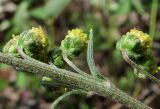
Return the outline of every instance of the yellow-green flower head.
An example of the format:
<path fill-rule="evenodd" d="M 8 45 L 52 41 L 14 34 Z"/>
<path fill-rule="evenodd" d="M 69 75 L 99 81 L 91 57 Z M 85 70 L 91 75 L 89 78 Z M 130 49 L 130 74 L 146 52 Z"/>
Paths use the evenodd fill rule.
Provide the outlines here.
<path fill-rule="evenodd" d="M 149 71 L 147 72 L 152 72 L 152 73 L 154 72 L 157 65 L 154 58 L 152 54 L 152 49 L 151 51 L 152 45 L 152 38 L 147 34 L 143 32 L 136 29 L 131 29 L 130 32 L 128 32 L 124 35 L 122 37 L 119 42 L 118 42 L 116 46 L 119 50 L 123 50 L 127 53 L 128 57 L 132 60 L 137 64 L 144 68 L 144 70 Z"/>
<path fill-rule="evenodd" d="M 64 40 L 62 40 L 61 44 L 61 48 L 63 52 L 65 52 L 68 56 L 73 57 L 77 56 L 85 49 L 88 42 L 88 38 L 87 34 L 82 31 L 84 30 L 78 29 L 73 29 L 67 32 L 69 33 L 66 35 Z"/>
<path fill-rule="evenodd" d="M 33 28 L 29 30 L 24 32 L 19 35 L 19 39 L 17 43 L 17 44 L 23 48 L 25 53 L 30 56 L 36 59 L 43 60 L 46 58 L 49 44 L 48 41 L 48 36 L 47 38 L 46 34 L 41 27 L 35 28 L 36 27 L 31 27 Z"/>
<path fill-rule="evenodd" d="M 121 50 L 122 50 L 122 49 L 130 52 L 139 53 L 146 53 L 146 51 L 150 50 L 152 45 L 152 39 L 148 34 L 144 33 L 143 32 L 136 29 L 131 29 L 129 33 L 128 31 L 125 36 L 124 34 L 118 43 L 117 43 L 116 47 Z"/>
<path fill-rule="evenodd" d="M 32 27 L 32 29 L 28 31 L 34 34 L 35 40 L 38 40 L 36 41 L 42 44 L 42 47 L 48 47 L 48 37 L 46 37 L 46 33 L 44 31 L 41 27 L 35 28 L 36 27 Z"/>
<path fill-rule="evenodd" d="M 11 53 L 14 54 L 19 55 L 17 51 L 17 47 L 22 47 L 25 53 L 29 56 L 36 59 L 44 61 L 44 59 L 45 61 L 47 57 L 47 53 L 48 49 L 47 51 L 49 45 L 48 40 L 48 38 L 42 28 L 40 27 L 37 28 L 33 27 L 33 28 L 27 31 L 22 32 L 20 35 L 14 36 L 13 37 L 4 47 L 3 50 L 3 52 L 7 53 Z"/>
<path fill-rule="evenodd" d="M 144 46 L 147 46 L 145 47 L 150 48 L 152 44 L 152 39 L 148 34 L 136 29 L 131 29 L 129 33 L 128 31 L 126 35 L 132 35 L 139 39 L 140 40 L 143 45 L 144 43 Z"/>
<path fill-rule="evenodd" d="M 27 31 L 25 31 L 19 35 L 20 40 L 19 41 L 18 43 L 20 44 L 25 42 L 26 43 L 32 42 L 35 41 L 33 42 L 38 43 L 43 47 L 49 46 L 48 45 L 48 37 L 47 39 L 46 34 L 41 27 L 35 28 L 36 27 L 31 27 L 33 28 Z M 20 42 L 21 41 L 23 42 Z"/>
<path fill-rule="evenodd" d="M 79 38 L 81 43 L 87 43 L 88 39 L 88 38 L 87 34 L 83 32 L 83 30 L 76 28 L 77 29 L 73 29 L 69 31 L 68 30 L 68 35 L 65 37 L 75 38 Z"/>

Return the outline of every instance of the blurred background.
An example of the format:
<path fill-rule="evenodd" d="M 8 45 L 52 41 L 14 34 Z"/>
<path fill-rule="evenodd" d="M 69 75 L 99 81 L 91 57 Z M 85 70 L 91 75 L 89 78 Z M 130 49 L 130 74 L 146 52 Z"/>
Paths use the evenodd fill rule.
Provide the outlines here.
<path fill-rule="evenodd" d="M 92 28 L 94 32 L 94 56 L 97 66 L 101 73 L 111 79 L 112 82 L 119 88 L 135 98 L 156 109 L 160 109 L 160 87 L 153 82 L 147 79 L 144 80 L 136 78 L 131 67 L 123 59 L 120 52 L 115 47 L 117 41 L 128 31 L 133 28 L 139 29 L 151 35 L 154 41 L 153 48 L 154 48 L 153 52 L 158 63 L 160 62 L 160 1 L 158 0 L 0 0 L 0 50 L 7 41 L 11 38 L 13 34 L 18 34 L 25 30 L 41 25 L 46 31 L 48 35 L 51 47 L 59 46 L 69 29 L 80 28 L 87 32 Z M 35 77 L 35 76 L 24 72 L 20 72 L 9 66 L 0 63 L 0 109 L 49 109 L 54 100 L 65 92 L 65 88 L 59 88 L 49 87 L 41 84 L 40 77 Z M 96 95 L 86 97 L 84 96 L 74 95 L 67 98 L 58 105 L 57 109 L 128 109 L 128 108 L 108 98 L 106 98 Z M 85 52 L 78 57 L 74 61 L 75 64 L 85 71 L 89 73 L 85 58 Z M 155 76 L 160 79 L 160 74 L 156 74 Z"/>

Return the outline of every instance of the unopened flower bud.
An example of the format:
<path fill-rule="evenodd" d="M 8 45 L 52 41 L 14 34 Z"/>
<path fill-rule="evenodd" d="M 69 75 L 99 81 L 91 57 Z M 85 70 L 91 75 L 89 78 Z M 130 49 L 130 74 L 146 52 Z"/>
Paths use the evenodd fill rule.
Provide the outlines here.
<path fill-rule="evenodd" d="M 33 28 L 27 31 L 25 31 L 19 35 L 15 36 L 7 43 L 3 49 L 3 52 L 7 53 L 11 53 L 18 54 L 17 49 L 16 51 L 17 47 L 22 47 L 23 50 L 25 54 L 33 58 L 44 61 L 45 60 L 46 60 L 48 45 L 49 47 L 48 38 L 45 33 L 42 29 L 41 27 L 35 28 L 34 26 Z"/>
<path fill-rule="evenodd" d="M 62 40 L 61 44 L 61 48 L 63 52 L 67 54 L 67 56 L 72 57 L 78 56 L 81 52 L 83 52 L 86 47 L 88 41 L 88 37 L 86 33 L 85 33 L 80 29 L 72 29 L 70 32 L 69 30 L 67 35 L 66 35 L 64 40 Z"/>
<path fill-rule="evenodd" d="M 146 54 L 150 49 L 152 45 L 152 39 L 148 34 L 144 33 L 141 31 L 135 29 L 131 29 L 130 32 L 127 32 L 126 35 L 123 35 L 119 42 L 117 44 L 117 48 L 121 50 L 124 49 L 122 50 L 133 52 L 136 54 L 140 53 L 143 54 L 145 53 Z"/>
<path fill-rule="evenodd" d="M 130 32 L 128 32 L 124 35 L 122 37 L 119 42 L 118 42 L 116 46 L 118 50 L 123 50 L 127 53 L 129 58 L 135 62 L 137 64 L 141 66 L 142 66 L 145 71 L 154 73 L 157 65 L 152 54 L 152 38 L 147 34 L 141 31 L 135 29 L 131 29 Z"/>

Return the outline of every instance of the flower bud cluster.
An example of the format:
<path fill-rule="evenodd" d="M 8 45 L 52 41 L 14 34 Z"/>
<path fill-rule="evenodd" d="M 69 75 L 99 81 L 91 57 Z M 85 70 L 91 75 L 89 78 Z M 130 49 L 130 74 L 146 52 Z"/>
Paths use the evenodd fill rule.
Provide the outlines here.
<path fill-rule="evenodd" d="M 33 58 L 41 61 L 45 61 L 49 60 L 50 61 L 59 68 L 64 67 L 65 62 L 64 61 L 62 55 L 62 53 L 64 53 L 69 57 L 73 59 L 75 57 L 85 50 L 86 46 L 87 46 L 88 38 L 87 34 L 85 33 L 80 29 L 73 29 L 67 32 L 69 33 L 66 35 L 64 40 L 62 40 L 60 47 L 58 47 L 48 52 L 49 45 L 48 40 L 48 38 L 46 34 L 41 27 L 35 28 L 36 27 L 32 27 L 32 29 L 25 31 L 20 34 L 15 36 L 13 34 L 13 38 L 4 46 L 3 51 L 5 53 L 9 53 L 15 56 L 20 56 L 20 54 L 18 52 L 17 48 L 21 47 L 22 48 L 24 53 L 29 56 Z"/>

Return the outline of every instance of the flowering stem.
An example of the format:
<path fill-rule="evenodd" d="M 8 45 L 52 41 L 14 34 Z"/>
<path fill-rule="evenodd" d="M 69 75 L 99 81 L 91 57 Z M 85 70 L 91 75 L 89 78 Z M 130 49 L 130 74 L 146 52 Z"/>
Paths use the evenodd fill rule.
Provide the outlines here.
<path fill-rule="evenodd" d="M 40 62 L 42 63 L 35 63 L 35 61 L 31 61 L 24 59 L 17 58 L 7 54 L 1 53 L 0 54 L 0 62 L 11 65 L 18 68 L 23 71 L 32 73 L 37 75 L 38 76 L 45 76 L 57 81 L 58 82 L 66 85 L 66 86 L 68 85 L 75 88 L 75 89 L 79 89 L 88 92 L 92 92 L 100 95 L 105 97 L 109 97 L 119 102 L 128 106 L 129 107 L 136 109 L 153 109 L 131 97 L 125 93 L 117 89 L 107 85 L 106 84 L 104 81 L 102 83 L 102 79 L 98 79 L 95 77 L 90 75 L 90 77 L 88 76 L 81 75 L 76 73 L 65 70 L 57 69 L 53 67 L 50 67 L 52 66 L 47 64 Z"/>
<path fill-rule="evenodd" d="M 56 81 L 48 77 L 43 77 L 41 81 L 41 84 L 45 86 L 54 87 L 62 87 L 66 88 L 67 86 L 67 89 L 75 89 L 75 88 L 70 86 Z"/>

